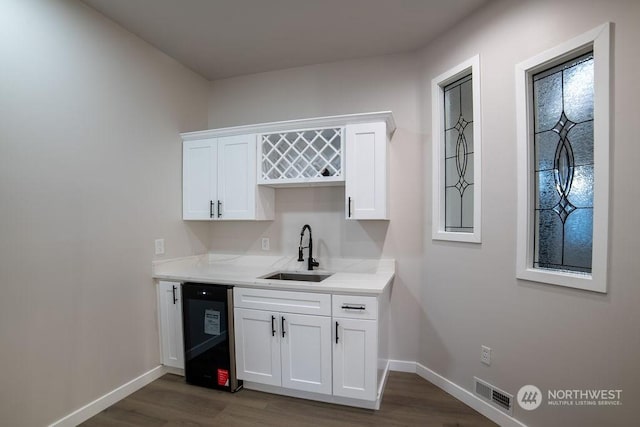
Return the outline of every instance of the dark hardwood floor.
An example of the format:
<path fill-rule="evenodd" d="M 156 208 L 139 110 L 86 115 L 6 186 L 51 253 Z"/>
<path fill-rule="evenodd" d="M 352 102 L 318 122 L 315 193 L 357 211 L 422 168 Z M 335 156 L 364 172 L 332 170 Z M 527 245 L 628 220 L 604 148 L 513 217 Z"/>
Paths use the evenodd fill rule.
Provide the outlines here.
<path fill-rule="evenodd" d="M 84 427 L 103 426 L 265 426 L 281 427 L 286 426 L 420 426 L 429 427 L 496 426 L 491 421 L 415 374 L 391 372 L 388 380 L 380 410 L 375 411 L 292 398 L 247 390 L 232 394 L 185 384 L 183 377 L 167 374 L 83 423 Z"/>

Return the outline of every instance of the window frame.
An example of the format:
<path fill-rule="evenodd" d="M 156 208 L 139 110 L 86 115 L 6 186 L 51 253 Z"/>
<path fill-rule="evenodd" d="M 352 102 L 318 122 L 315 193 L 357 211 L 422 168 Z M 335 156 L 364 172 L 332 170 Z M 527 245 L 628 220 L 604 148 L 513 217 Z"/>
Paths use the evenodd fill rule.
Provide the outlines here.
<path fill-rule="evenodd" d="M 432 167 L 433 171 L 432 218 L 432 239 L 461 242 L 481 243 L 481 161 L 482 157 L 481 142 L 481 124 L 480 59 L 479 55 L 475 55 L 436 77 L 432 81 Z M 444 183 L 445 179 L 445 167 L 442 155 L 445 149 L 444 120 L 444 88 L 451 83 L 471 73 L 472 81 L 473 111 L 473 188 L 474 205 L 473 210 L 473 232 L 445 231 L 446 212 Z"/>
<path fill-rule="evenodd" d="M 517 262 L 516 277 L 520 279 L 603 293 L 607 291 L 609 192 L 610 86 L 610 57 L 611 23 L 605 23 L 562 44 L 539 54 L 516 65 L 515 70 L 516 94 L 517 154 L 517 186 L 518 190 L 517 203 L 518 212 L 517 249 Z M 534 220 L 535 192 L 533 187 L 535 180 L 533 163 L 534 159 L 532 75 L 566 61 L 593 49 L 594 63 L 594 182 L 592 270 L 591 274 L 537 268 L 533 268 L 534 252 Z"/>

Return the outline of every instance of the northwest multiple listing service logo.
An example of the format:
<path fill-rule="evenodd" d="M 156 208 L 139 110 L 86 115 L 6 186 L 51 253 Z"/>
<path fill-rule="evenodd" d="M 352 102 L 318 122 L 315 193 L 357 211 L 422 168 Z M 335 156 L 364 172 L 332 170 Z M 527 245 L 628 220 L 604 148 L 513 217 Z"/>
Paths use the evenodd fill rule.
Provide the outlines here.
<path fill-rule="evenodd" d="M 530 411 L 535 409 L 539 407 L 542 402 L 542 394 L 539 388 L 533 385 L 526 385 L 521 387 L 517 394 L 517 401 L 521 408 Z"/>
<path fill-rule="evenodd" d="M 616 389 L 556 389 L 547 391 L 546 402 L 548 406 L 568 406 L 572 407 L 589 406 L 622 406 L 622 390 Z M 537 409 L 543 402 L 544 396 L 540 389 L 533 385 L 526 385 L 521 387 L 517 394 L 517 402 L 522 409 L 529 411 Z"/>

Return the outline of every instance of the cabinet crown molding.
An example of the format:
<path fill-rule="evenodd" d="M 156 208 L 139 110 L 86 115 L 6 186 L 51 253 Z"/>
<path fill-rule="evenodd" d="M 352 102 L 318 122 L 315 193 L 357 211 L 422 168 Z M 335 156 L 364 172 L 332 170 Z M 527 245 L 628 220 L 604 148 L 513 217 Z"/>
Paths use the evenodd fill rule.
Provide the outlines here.
<path fill-rule="evenodd" d="M 191 132 L 181 133 L 182 140 L 186 141 L 217 137 L 238 135 L 252 133 L 265 133 L 296 130 L 300 129 L 322 127 L 331 127 L 344 126 L 348 124 L 379 122 L 384 121 L 386 124 L 386 129 L 389 137 L 391 137 L 396 129 L 396 125 L 395 120 L 391 111 L 361 113 L 302 119 L 263 123 L 221 128 Z"/>

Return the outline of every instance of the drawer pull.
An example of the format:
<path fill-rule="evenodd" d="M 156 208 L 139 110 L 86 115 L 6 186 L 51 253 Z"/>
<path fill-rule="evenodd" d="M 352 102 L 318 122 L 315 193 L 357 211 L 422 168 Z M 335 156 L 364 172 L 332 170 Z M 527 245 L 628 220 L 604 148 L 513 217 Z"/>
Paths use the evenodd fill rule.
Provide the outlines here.
<path fill-rule="evenodd" d="M 352 305 L 344 304 L 340 307 L 344 310 L 366 310 L 366 306 L 364 305 Z"/>

